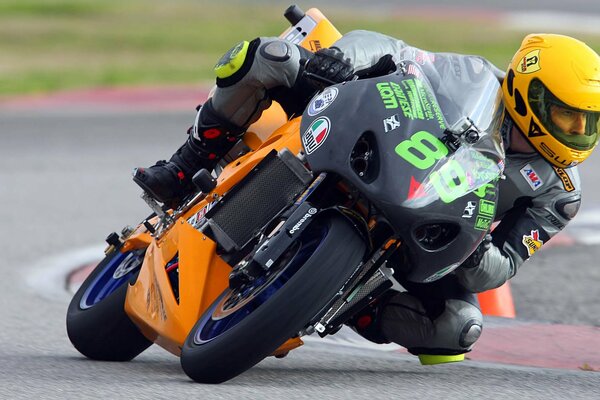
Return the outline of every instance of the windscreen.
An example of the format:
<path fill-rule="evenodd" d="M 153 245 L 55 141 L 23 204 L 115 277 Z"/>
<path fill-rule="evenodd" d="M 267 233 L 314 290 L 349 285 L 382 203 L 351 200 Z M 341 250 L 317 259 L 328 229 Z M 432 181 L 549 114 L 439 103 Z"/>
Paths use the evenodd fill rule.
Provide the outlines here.
<path fill-rule="evenodd" d="M 436 99 L 445 118 L 447 129 L 457 133 L 459 145 L 455 149 L 442 139 L 425 132 L 413 136 L 410 146 L 414 149 L 400 149 L 399 155 L 417 159 L 421 166 L 428 168 L 426 177 L 410 198 L 404 202 L 403 206 L 414 208 L 423 207 L 439 199 L 447 204 L 471 192 L 485 190 L 487 186 L 501 175 L 504 169 L 504 153 L 500 131 L 503 108 L 499 81 L 483 64 L 482 60 L 456 56 L 461 63 L 451 59 L 448 63 L 434 63 L 428 58 L 422 65 L 410 64 L 410 68 L 421 69 L 415 74 Z M 464 69 L 457 73 L 457 65 Z M 466 140 L 469 132 L 471 140 Z M 472 140 L 475 134 L 478 140 Z"/>

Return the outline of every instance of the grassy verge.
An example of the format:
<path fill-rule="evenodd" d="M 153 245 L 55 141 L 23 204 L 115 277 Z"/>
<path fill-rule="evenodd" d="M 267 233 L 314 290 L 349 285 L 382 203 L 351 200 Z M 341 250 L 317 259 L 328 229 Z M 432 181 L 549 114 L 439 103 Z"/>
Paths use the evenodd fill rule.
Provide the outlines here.
<path fill-rule="evenodd" d="M 204 0 L 5 0 L 0 3 L 0 95 L 43 92 L 84 87 L 124 85 L 195 83 L 212 80 L 212 67 L 217 59 L 237 41 L 262 36 L 277 35 L 288 26 L 282 15 L 287 3 L 268 4 L 238 1 L 222 3 Z M 341 32 L 357 29 L 371 29 L 401 38 L 413 45 L 435 51 L 451 51 L 484 55 L 503 68 L 523 37 L 521 32 L 506 32 L 488 21 L 467 23 L 449 20 L 420 21 L 394 16 L 362 16 L 324 7 L 320 7 Z M 592 47 L 600 49 L 600 38 L 590 38 Z"/>

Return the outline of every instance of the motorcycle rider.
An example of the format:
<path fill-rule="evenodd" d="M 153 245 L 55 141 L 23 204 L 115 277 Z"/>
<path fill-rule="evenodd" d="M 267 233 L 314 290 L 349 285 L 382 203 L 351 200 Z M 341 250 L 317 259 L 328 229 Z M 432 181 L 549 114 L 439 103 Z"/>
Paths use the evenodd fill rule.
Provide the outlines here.
<path fill-rule="evenodd" d="M 161 161 L 148 168 L 137 168 L 134 172 L 134 181 L 156 199 L 171 207 L 177 206 L 192 189 L 191 177 L 202 168 L 211 170 L 274 100 L 280 103 L 288 115 L 300 115 L 319 87 L 359 77 L 383 75 L 396 70 L 404 60 L 420 63 L 425 59 L 432 61 L 436 69 L 449 71 L 457 82 L 471 78 L 483 69 L 489 69 L 501 80 L 505 111 L 503 115 L 502 132 L 506 153 L 504 179 L 500 181 L 497 213 L 498 225 L 455 272 L 435 282 L 424 284 L 400 280 L 407 292 L 390 291 L 351 320 L 350 325 L 361 335 L 377 343 L 395 342 L 405 347 L 425 364 L 460 361 L 471 348 L 482 332 L 482 317 L 475 294 L 498 287 L 514 276 L 521 265 L 573 218 L 579 209 L 581 194 L 577 165 L 589 156 L 598 142 L 600 107 L 600 56 L 582 42 L 563 35 L 537 34 L 526 36 L 504 74 L 482 57 L 428 52 L 409 46 L 402 41 L 375 32 L 354 31 L 345 35 L 330 48 L 313 53 L 277 38 L 258 38 L 250 42 L 244 41 L 227 52 L 216 65 L 216 88 L 210 99 L 199 109 L 187 140 L 168 161 Z"/>

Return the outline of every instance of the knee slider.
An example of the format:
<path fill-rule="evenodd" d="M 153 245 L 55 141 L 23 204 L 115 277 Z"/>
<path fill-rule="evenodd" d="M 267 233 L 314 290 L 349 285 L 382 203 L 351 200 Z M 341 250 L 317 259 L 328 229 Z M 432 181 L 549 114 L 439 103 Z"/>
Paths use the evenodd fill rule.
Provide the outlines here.
<path fill-rule="evenodd" d="M 417 349 L 418 353 L 433 354 L 458 354 L 468 352 L 479 337 L 482 331 L 482 316 L 480 310 L 475 306 L 465 301 L 453 299 L 448 299 L 446 302 L 444 311 L 433 322 L 434 328 L 432 337 Z"/>
<path fill-rule="evenodd" d="M 474 319 L 468 321 L 464 325 L 460 335 L 459 342 L 460 346 L 466 348 L 470 348 L 479 338 L 482 332 L 482 326 L 480 322 Z"/>
<path fill-rule="evenodd" d="M 233 47 L 227 52 L 223 56 L 217 63 L 214 68 L 215 73 L 217 77 L 217 87 L 227 87 L 233 85 L 241 80 L 247 73 L 251 67 L 255 57 L 256 51 L 260 44 L 260 39 L 256 38 L 250 42 L 246 41 L 242 41 Z"/>
<path fill-rule="evenodd" d="M 452 322 L 448 321 L 457 328 L 458 340 L 458 344 L 461 348 L 470 349 L 479 338 L 482 332 L 482 326 L 483 324 L 481 311 L 475 306 L 467 302 L 460 300 L 448 300 L 446 306 L 450 311 L 449 315 Z"/>

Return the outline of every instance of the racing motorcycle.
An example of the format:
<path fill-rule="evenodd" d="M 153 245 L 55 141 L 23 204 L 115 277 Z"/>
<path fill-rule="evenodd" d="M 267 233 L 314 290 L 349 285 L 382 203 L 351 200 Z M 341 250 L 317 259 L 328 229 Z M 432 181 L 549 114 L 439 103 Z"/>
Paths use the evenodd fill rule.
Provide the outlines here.
<path fill-rule="evenodd" d="M 221 383 L 242 373 L 270 355 L 281 357 L 302 344 L 303 335 L 333 335 L 344 323 L 390 288 L 402 290 L 400 281 L 433 282 L 454 270 L 472 253 L 488 231 L 496 211 L 497 183 L 503 172 L 504 155 L 497 121 L 502 110 L 498 79 L 491 73 L 481 72 L 473 82 L 454 87 L 442 73 L 434 83 L 435 67 L 428 56 L 405 62 L 393 73 L 331 85 L 314 96 L 301 116 L 286 121 L 279 110 L 268 110 L 257 124 L 252 126 L 227 158 L 213 172 L 202 170 L 193 178 L 198 190 L 177 209 L 165 210 L 147 194 L 142 195 L 154 212 L 137 226 L 108 235 L 106 255 L 76 293 L 69 306 L 67 317 L 68 336 L 78 351 L 94 360 L 130 361 L 154 343 L 179 356 L 184 372 L 196 382 Z M 281 37 L 312 50 L 330 45 L 342 35 L 316 8 L 305 12 L 292 5 L 284 14 L 292 25 Z"/>

